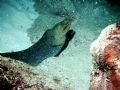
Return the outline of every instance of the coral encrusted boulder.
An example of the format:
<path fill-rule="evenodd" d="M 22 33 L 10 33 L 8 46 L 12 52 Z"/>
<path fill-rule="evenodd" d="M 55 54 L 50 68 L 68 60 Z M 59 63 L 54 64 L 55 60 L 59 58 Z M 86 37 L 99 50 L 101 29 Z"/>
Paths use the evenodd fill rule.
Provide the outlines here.
<path fill-rule="evenodd" d="M 120 90 L 120 23 L 118 23 L 110 25 L 103 30 L 98 38 L 91 44 L 91 48 L 90 49 L 93 59 L 93 69 L 91 74 L 92 78 L 90 84 L 90 89 L 88 90 Z"/>
<path fill-rule="evenodd" d="M 60 79 L 56 76 L 48 75 L 44 74 L 44 72 L 38 69 L 35 68 L 37 67 L 33 67 L 29 65 L 24 63 L 17 60 L 12 59 L 0 56 L 0 90 L 74 90 L 72 89 L 71 88 L 71 87 L 61 84 Z"/>

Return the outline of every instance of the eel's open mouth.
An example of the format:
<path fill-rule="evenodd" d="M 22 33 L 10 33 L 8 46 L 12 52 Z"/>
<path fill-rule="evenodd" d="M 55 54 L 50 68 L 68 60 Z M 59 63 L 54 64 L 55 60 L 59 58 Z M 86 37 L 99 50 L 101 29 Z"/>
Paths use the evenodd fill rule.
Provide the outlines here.
<path fill-rule="evenodd" d="M 66 39 L 64 44 L 60 51 L 55 55 L 55 57 L 60 55 L 67 47 L 70 41 L 71 41 L 75 34 L 75 30 L 74 32 L 71 28 L 66 34 Z"/>
<path fill-rule="evenodd" d="M 71 28 L 66 34 L 66 38 L 69 42 L 74 36 L 75 34 L 75 30 L 74 32 Z"/>

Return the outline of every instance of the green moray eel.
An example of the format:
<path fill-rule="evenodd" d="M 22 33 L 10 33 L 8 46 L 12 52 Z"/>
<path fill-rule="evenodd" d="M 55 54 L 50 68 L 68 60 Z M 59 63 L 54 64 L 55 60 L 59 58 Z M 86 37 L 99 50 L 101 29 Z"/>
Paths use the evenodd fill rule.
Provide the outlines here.
<path fill-rule="evenodd" d="M 28 48 L 24 50 L 15 52 L 10 52 L 0 53 L 1 56 L 2 54 L 2 56 L 11 58 L 19 60 L 29 64 L 33 66 L 35 66 L 42 62 L 44 60 L 50 57 L 56 56 L 60 56 L 58 55 L 67 47 L 69 42 L 72 38 L 74 34 L 74 33 L 73 29 L 71 32 L 70 28 L 72 21 L 72 20 L 67 18 L 62 21 L 56 24 L 53 28 L 46 30 L 46 31 L 43 35 L 41 39 L 38 40 L 35 44 Z M 67 33 L 69 33 L 70 31 L 70 34 L 67 35 Z M 70 40 L 69 38 L 70 36 Z"/>

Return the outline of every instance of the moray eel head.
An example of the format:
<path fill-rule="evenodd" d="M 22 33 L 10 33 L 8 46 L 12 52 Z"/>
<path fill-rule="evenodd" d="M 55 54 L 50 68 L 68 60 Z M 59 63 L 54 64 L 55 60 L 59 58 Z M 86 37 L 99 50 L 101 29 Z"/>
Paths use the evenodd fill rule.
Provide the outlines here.
<path fill-rule="evenodd" d="M 72 20 L 67 18 L 61 22 L 60 23 L 63 29 L 62 28 L 63 32 L 66 32 L 64 33 L 68 32 L 69 29 L 70 31 L 70 27 L 72 22 Z"/>
<path fill-rule="evenodd" d="M 72 23 L 72 19 L 66 18 L 64 20 L 56 24 L 52 29 L 48 30 L 48 34 L 49 32 L 48 36 L 49 42 L 50 42 L 52 46 L 59 46 L 63 45 L 66 39 L 66 35 L 67 33 L 70 29 L 71 23 Z"/>

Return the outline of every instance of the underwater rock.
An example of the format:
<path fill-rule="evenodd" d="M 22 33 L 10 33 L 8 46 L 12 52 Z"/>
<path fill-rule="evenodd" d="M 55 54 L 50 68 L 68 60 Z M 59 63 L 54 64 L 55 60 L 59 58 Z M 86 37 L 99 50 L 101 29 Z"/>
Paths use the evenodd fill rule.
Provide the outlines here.
<path fill-rule="evenodd" d="M 43 83 L 42 83 L 38 73 L 35 73 L 30 66 L 21 62 L 14 60 L 2 57 L 0 57 L 0 90 L 35 90 L 37 89 L 44 90 L 44 86 Z"/>
<path fill-rule="evenodd" d="M 19 61 L 8 58 L 7 58 L 0 56 L 0 90 L 72 90 L 71 87 L 65 85 L 61 85 L 61 82 L 60 84 L 61 79 L 57 77 L 53 76 L 48 76 L 44 75 L 42 71 L 38 71 L 34 68 L 30 66 L 29 65 Z"/>
<path fill-rule="evenodd" d="M 94 41 L 91 45 L 91 46 L 90 50 L 93 57 L 94 63 L 94 64 L 91 76 L 92 76 L 91 82 L 90 85 L 90 89 L 88 90 L 120 90 L 120 23 L 118 23 L 110 25 L 103 30 L 97 40 Z"/>

